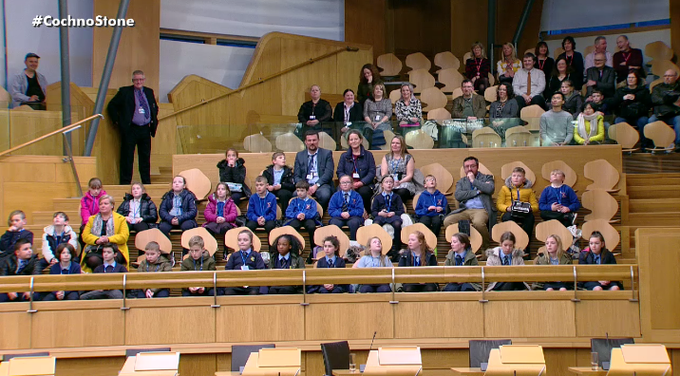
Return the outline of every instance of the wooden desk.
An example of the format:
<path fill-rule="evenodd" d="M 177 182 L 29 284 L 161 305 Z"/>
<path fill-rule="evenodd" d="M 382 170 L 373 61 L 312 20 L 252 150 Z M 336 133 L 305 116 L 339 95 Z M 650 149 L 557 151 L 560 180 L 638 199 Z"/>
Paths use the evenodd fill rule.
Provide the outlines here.
<path fill-rule="evenodd" d="M 485 372 L 480 369 L 482 368 L 476 367 L 454 367 L 450 369 L 452 370 L 455 375 L 462 376 L 483 376 Z"/>
<path fill-rule="evenodd" d="M 217 371 L 216 373 L 215 371 L 215 376 L 240 376 L 240 372 L 238 371 Z"/>
<path fill-rule="evenodd" d="M 358 368 L 353 372 L 348 369 L 337 369 L 333 370 L 333 376 L 350 376 L 361 375 L 361 373 Z"/>
<path fill-rule="evenodd" d="M 569 367 L 568 370 L 579 375 L 588 376 L 604 376 L 609 372 L 605 370 L 600 367 L 597 368 L 597 370 L 593 370 L 592 367 Z"/>

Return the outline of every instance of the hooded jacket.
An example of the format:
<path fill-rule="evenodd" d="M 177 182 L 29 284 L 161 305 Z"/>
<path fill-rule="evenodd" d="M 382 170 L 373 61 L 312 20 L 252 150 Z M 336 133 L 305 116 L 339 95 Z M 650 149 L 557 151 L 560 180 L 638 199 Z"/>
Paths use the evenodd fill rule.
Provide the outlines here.
<path fill-rule="evenodd" d="M 250 189 L 245 183 L 246 173 L 246 169 L 244 165 L 245 162 L 243 158 L 238 158 L 234 167 L 230 167 L 225 159 L 224 159 L 217 163 L 217 167 L 219 171 L 220 182 L 228 182 L 242 184 L 243 186 L 243 193 L 247 196 L 245 197 L 250 197 L 251 193 Z"/>
<path fill-rule="evenodd" d="M 208 203 L 204 212 L 204 216 L 206 223 L 202 224 L 205 228 L 207 224 L 211 222 L 216 222 L 218 217 L 217 212 L 217 200 L 214 193 L 208 197 Z M 237 210 L 236 206 L 234 202 L 231 198 L 228 198 L 225 203 L 223 211 L 223 216 L 226 222 L 234 226 L 236 225 L 235 222 L 237 215 Z"/>
<path fill-rule="evenodd" d="M 291 192 L 296 192 L 295 183 L 292 169 L 288 166 L 284 165 L 280 183 L 282 188 Z M 274 165 L 272 164 L 267 166 L 262 175 L 267 179 L 269 185 L 274 185 L 274 171 L 273 173 Z"/>
<path fill-rule="evenodd" d="M 85 226 L 87 222 L 91 216 L 99 213 L 98 200 L 103 196 L 107 194 L 106 191 L 102 189 L 97 197 L 93 197 L 88 190 L 84 195 L 81 200 L 80 208 L 81 222 L 81 226 Z"/>
<path fill-rule="evenodd" d="M 161 254 L 155 262 L 151 263 L 146 259 L 141 262 L 138 267 L 137 272 L 172 272 L 172 263 L 165 254 Z M 163 288 L 152 288 L 151 290 L 154 294 Z"/>
<path fill-rule="evenodd" d="M 197 214 L 196 199 L 195 195 L 190 191 L 185 189 L 179 194 L 182 204 L 182 213 L 178 218 L 179 224 L 187 220 L 195 220 Z M 165 193 L 162 199 L 159 212 L 162 221 L 171 222 L 174 216 L 169 213 L 173 207 L 173 201 L 174 193 L 171 189 L 169 192 Z"/>
<path fill-rule="evenodd" d="M 574 90 L 569 97 L 565 98 L 565 102 L 562 109 L 572 114 L 574 121 L 583 110 L 583 98 L 579 91 Z"/>
<path fill-rule="evenodd" d="M 497 208 L 499 212 L 506 213 L 508 208 L 511 207 L 513 201 L 518 200 L 524 202 L 529 202 L 531 205 L 531 209 L 534 213 L 539 211 L 539 207 L 537 199 L 532 189 L 532 182 L 526 179 L 524 183 L 518 188 L 514 187 L 511 180 L 511 176 L 505 179 L 505 186 L 502 187 L 497 198 Z M 519 189 L 519 198 L 517 193 Z"/>
<path fill-rule="evenodd" d="M 417 217 L 426 217 L 424 216 L 434 217 L 440 215 L 447 215 L 449 211 L 449 208 L 447 200 L 444 194 L 437 190 L 433 193 L 428 192 L 430 191 L 424 190 L 420 195 L 415 208 L 415 213 Z M 443 208 L 443 211 L 440 213 L 434 210 L 430 211 L 427 208 L 431 206 L 438 206 Z"/>
<path fill-rule="evenodd" d="M 474 252 L 467 248 L 465 256 L 463 260 L 463 266 L 479 266 L 477 258 Z M 455 260 L 456 252 L 450 250 L 446 256 L 444 266 L 455 266 Z M 476 291 L 481 291 L 481 285 L 478 283 L 469 283 Z"/>
<path fill-rule="evenodd" d="M 60 243 L 70 243 L 77 251 L 78 247 L 78 236 L 69 225 L 64 225 L 63 232 L 62 234 L 55 234 L 54 225 L 49 225 L 44 228 L 42 239 L 42 253 L 45 260 L 49 262 L 56 257 L 55 253 Z"/>
<path fill-rule="evenodd" d="M 503 251 L 501 247 L 497 247 L 487 250 L 486 253 L 487 257 L 486 266 L 503 266 L 502 264 L 501 255 Z M 513 249 L 511 256 L 511 266 L 525 265 L 523 257 L 525 253 L 521 250 L 517 249 Z M 491 282 L 488 287 L 486 291 L 491 291 L 495 287 L 498 282 Z M 527 290 L 531 290 L 531 286 L 525 282 L 523 282 Z"/>
<path fill-rule="evenodd" d="M 182 261 L 180 271 L 212 271 L 216 270 L 216 263 L 214 259 L 210 255 L 207 250 L 202 253 L 202 256 L 200 260 L 194 260 L 191 256 L 187 257 Z"/>
<path fill-rule="evenodd" d="M 149 196 L 145 193 L 143 193 L 140 199 L 140 216 L 143 222 L 150 223 L 156 223 L 158 219 L 158 215 L 156 206 Z M 125 193 L 123 201 L 116 211 L 123 216 L 126 217 L 130 214 L 130 203 L 133 197 L 130 193 Z"/>

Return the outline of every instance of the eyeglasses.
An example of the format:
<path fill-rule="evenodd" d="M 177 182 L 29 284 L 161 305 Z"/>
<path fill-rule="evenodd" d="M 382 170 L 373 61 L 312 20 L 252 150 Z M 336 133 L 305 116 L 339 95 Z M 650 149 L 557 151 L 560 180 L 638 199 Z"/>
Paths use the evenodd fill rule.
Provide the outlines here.
<path fill-rule="evenodd" d="M 353 182 L 349 181 L 341 181 L 340 184 L 350 184 Z"/>

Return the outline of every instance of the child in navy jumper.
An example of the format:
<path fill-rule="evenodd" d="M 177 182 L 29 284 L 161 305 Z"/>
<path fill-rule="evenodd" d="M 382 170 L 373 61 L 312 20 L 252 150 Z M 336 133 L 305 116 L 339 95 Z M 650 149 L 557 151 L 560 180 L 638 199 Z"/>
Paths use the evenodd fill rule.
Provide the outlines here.
<path fill-rule="evenodd" d="M 252 249 L 253 235 L 252 231 L 244 230 L 240 231 L 237 237 L 237 240 L 239 251 L 233 253 L 227 262 L 225 270 L 259 270 L 267 268 L 260 254 Z M 225 295 L 258 295 L 260 288 L 255 286 L 244 286 L 242 287 L 229 287 L 225 288 Z M 258 181 L 256 179 L 256 187 Z M 254 194 L 251 198 L 255 196 Z"/>
<path fill-rule="evenodd" d="M 115 261 L 116 255 L 118 252 L 118 246 L 114 243 L 107 243 L 102 246 L 102 252 L 103 264 L 96 267 L 94 271 L 95 274 L 100 273 L 127 273 L 128 271 L 124 264 L 119 264 Z M 80 300 L 105 299 L 122 299 L 123 295 L 122 290 L 96 290 L 92 291 L 86 292 L 80 296 Z"/>
<path fill-rule="evenodd" d="M 565 175 L 563 171 L 556 169 L 551 172 L 550 177 L 551 185 L 546 187 L 542 192 L 539 201 L 539 207 L 541 218 L 545 220 L 557 219 L 566 227 L 572 226 L 576 219 L 576 212 L 580 207 L 580 203 L 573 189 L 564 183 Z"/>
<path fill-rule="evenodd" d="M 436 178 L 432 175 L 427 175 L 424 180 L 424 186 L 426 190 L 421 193 L 417 202 L 415 210 L 417 221 L 430 228 L 435 235 L 439 236 L 444 217 L 449 211 L 447 199 L 440 191 L 436 189 Z"/>
<path fill-rule="evenodd" d="M 276 222 L 277 208 L 276 197 L 268 191 L 267 187 L 268 183 L 265 177 L 260 175 L 255 180 L 256 193 L 250 197 L 246 216 L 247 220 L 246 226 L 253 232 L 258 227 L 264 227 L 268 233 L 276 227 Z"/>
<path fill-rule="evenodd" d="M 302 180 L 295 184 L 296 188 L 297 196 L 291 201 L 286 210 L 285 215 L 286 219 L 283 226 L 289 225 L 299 232 L 302 227 L 306 228 L 310 239 L 313 243 L 315 228 L 322 225 L 318 211 L 316 201 L 308 196 L 309 183 L 305 180 Z"/>
<path fill-rule="evenodd" d="M 69 243 L 60 243 L 57 247 L 54 253 L 58 258 L 58 263 L 53 264 L 50 268 L 50 274 L 54 275 L 58 274 L 63 275 L 81 274 L 82 272 L 79 263 L 73 261 L 77 256 L 75 247 Z M 80 296 L 80 291 L 54 291 L 46 294 L 42 301 L 67 300 L 78 300 Z"/>
<path fill-rule="evenodd" d="M 15 243 L 20 239 L 26 239 L 31 245 L 33 242 L 33 233 L 23 227 L 26 225 L 26 217 L 24 212 L 20 210 L 16 210 L 11 212 L 8 218 L 8 225 L 9 227 L 0 239 L 0 257 L 8 256 L 13 253 Z"/>
<path fill-rule="evenodd" d="M 345 260 L 339 256 L 340 243 L 336 236 L 329 236 L 324 239 L 323 247 L 325 255 L 317 261 L 316 268 L 346 268 Z M 325 285 L 315 285 L 309 286 L 307 292 L 310 293 L 341 293 L 349 291 L 349 285 L 323 284 Z"/>
<path fill-rule="evenodd" d="M 350 230 L 350 240 L 356 240 L 356 233 L 363 221 L 364 206 L 363 201 L 360 195 L 352 189 L 352 176 L 345 175 L 340 178 L 340 190 L 333 194 L 329 203 L 328 212 L 331 217 L 328 224 L 340 227 L 347 225 Z"/>
<path fill-rule="evenodd" d="M 392 248 L 392 252 L 397 253 L 401 246 L 401 231 L 402 221 L 401 216 L 404 212 L 404 206 L 400 196 L 393 192 L 394 178 L 390 175 L 386 175 L 381 178 L 382 193 L 375 196 L 372 205 L 371 210 L 375 223 L 381 226 L 387 224 L 391 225 L 394 230 L 394 240 Z"/>

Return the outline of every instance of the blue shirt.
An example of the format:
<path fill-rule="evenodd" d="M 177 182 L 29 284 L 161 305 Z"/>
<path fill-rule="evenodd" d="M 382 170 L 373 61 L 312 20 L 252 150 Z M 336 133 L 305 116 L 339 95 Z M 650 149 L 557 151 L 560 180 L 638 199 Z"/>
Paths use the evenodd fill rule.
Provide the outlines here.
<path fill-rule="evenodd" d="M 284 171 L 283 169 L 277 170 L 274 167 L 273 169 L 273 174 L 274 184 L 272 185 L 277 185 L 281 184 L 281 181 L 282 175 Z"/>
<path fill-rule="evenodd" d="M 593 257 L 594 263 L 599 265 L 600 263 L 601 265 L 601 255 L 597 254 L 594 254 L 593 252 Z"/>
<path fill-rule="evenodd" d="M 326 261 L 328 265 L 329 268 L 333 266 L 334 266 L 335 260 L 335 256 L 331 258 L 326 257 Z"/>
<path fill-rule="evenodd" d="M 171 215 L 175 217 L 178 217 L 182 215 L 182 200 L 179 194 L 174 194 L 173 199 L 173 206 L 169 213 Z"/>
<path fill-rule="evenodd" d="M 473 198 L 470 199 L 465 202 L 465 207 L 468 209 L 484 209 L 483 203 L 481 199 L 481 195 L 479 191 L 477 190 L 478 195 Z"/>
<path fill-rule="evenodd" d="M 467 250 L 464 249 L 461 253 L 457 252 L 455 253 L 454 257 L 454 261 L 456 266 L 462 266 L 465 260 L 466 254 L 467 254 Z M 458 258 L 460 258 L 460 265 L 458 265 Z"/>

